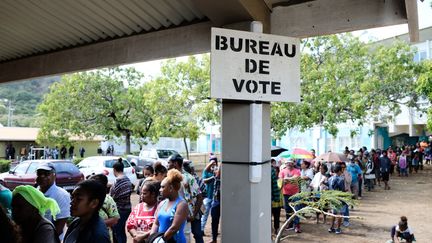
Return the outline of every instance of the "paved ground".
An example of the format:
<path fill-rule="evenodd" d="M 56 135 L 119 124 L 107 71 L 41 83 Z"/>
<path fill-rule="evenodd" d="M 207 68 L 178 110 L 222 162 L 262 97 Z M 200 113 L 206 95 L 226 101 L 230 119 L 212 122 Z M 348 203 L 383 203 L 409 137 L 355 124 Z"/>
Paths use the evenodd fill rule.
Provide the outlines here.
<path fill-rule="evenodd" d="M 390 182 L 391 190 L 385 192 L 382 187 L 378 187 L 372 192 L 365 192 L 363 197 L 359 204 L 350 214 L 361 217 L 363 219 L 351 219 L 351 226 L 347 228 L 343 228 L 343 234 L 339 235 L 331 234 L 327 232 L 329 225 L 321 222 L 317 224 L 314 218 L 302 222 L 302 227 L 303 233 L 297 235 L 292 231 L 284 231 L 288 238 L 282 242 L 336 242 L 365 243 L 383 243 L 390 239 L 390 227 L 398 222 L 401 215 L 407 216 L 409 225 L 413 228 L 418 242 L 432 242 L 432 166 L 429 165 L 422 171 L 407 178 L 401 178 L 397 176 L 393 176 Z M 210 217 L 205 231 L 207 236 L 211 236 Z M 134 206 L 138 201 L 135 194 L 132 198 Z M 205 237 L 205 243 L 210 242 L 210 237 Z"/>

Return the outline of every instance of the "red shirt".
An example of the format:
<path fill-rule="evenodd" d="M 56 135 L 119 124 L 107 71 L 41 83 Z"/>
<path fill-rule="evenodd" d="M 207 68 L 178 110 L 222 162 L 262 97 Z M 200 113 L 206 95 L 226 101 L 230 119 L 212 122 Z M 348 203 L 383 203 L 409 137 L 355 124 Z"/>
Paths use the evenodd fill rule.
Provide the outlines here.
<path fill-rule="evenodd" d="M 297 184 L 288 183 L 284 183 L 282 190 L 283 194 L 286 195 L 293 195 L 299 192 L 299 185 Z M 294 168 L 291 170 L 287 169 L 289 168 L 284 168 L 286 169 L 281 170 L 279 174 L 279 178 L 283 180 L 286 177 L 299 176 L 301 175 L 300 170 Z"/>
<path fill-rule="evenodd" d="M 155 214 L 154 216 L 157 206 L 156 204 L 151 210 L 147 211 L 145 210 L 144 203 L 140 203 L 134 207 L 129 216 L 126 225 L 128 230 L 132 229 L 136 229 L 137 231 L 146 232 L 150 231 L 155 220 Z"/>

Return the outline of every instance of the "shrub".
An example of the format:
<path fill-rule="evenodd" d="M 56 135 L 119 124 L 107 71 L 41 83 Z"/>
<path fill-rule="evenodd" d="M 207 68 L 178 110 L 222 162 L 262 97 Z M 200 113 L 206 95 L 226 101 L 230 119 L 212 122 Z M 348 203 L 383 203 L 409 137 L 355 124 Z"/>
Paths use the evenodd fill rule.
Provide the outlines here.
<path fill-rule="evenodd" d="M 6 172 L 9 171 L 11 162 L 11 160 L 0 160 L 0 173 Z"/>
<path fill-rule="evenodd" d="M 76 157 L 71 161 L 76 165 L 81 162 L 84 158 L 80 158 Z"/>

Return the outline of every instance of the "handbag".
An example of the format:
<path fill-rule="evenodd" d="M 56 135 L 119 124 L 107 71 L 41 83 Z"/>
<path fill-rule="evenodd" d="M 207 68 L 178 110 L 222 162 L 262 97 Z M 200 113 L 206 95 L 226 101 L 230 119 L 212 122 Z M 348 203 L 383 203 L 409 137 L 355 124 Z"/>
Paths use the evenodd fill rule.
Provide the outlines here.
<path fill-rule="evenodd" d="M 177 241 L 172 238 L 167 241 L 166 242 L 163 238 L 164 233 L 162 232 L 157 232 L 152 234 L 151 234 L 147 240 L 146 243 L 177 243 L 175 242 Z"/>

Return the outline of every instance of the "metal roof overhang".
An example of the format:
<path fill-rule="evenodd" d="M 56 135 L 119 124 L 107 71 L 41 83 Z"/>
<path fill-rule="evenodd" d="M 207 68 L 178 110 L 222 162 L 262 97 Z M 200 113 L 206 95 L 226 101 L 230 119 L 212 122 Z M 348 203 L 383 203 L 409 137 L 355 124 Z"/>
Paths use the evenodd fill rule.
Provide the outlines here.
<path fill-rule="evenodd" d="M 238 0 L 65 0 L 61 1 L 51 0 L 0 0 L 0 83 L 5 82 L 124 64 L 208 52 L 210 48 L 210 30 L 212 26 L 248 30 L 247 21 L 261 21 L 264 25 L 264 32 L 297 37 L 308 37 L 404 23 L 408 23 L 411 41 L 418 42 L 417 0 Z"/>

